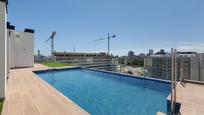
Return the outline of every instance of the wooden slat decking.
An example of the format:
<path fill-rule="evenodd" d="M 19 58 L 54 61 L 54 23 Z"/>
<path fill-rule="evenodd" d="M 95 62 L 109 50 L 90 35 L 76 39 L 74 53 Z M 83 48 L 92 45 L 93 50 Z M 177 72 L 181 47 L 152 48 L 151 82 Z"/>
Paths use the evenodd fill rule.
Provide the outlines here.
<path fill-rule="evenodd" d="M 3 108 L 2 113 L 2 115 L 85 115 L 90 114 L 84 110 L 77 105 L 69 99 L 52 87 L 47 83 L 38 77 L 31 71 L 35 70 L 42 69 L 48 68 L 47 67 L 37 64 L 36 63 L 34 68 L 29 68 L 15 69 L 11 70 L 10 75 L 7 86 L 7 94 L 5 99 Z"/>
<path fill-rule="evenodd" d="M 204 85 L 193 83 L 189 83 L 187 82 L 184 87 L 180 84 L 177 85 L 177 102 L 181 103 L 181 106 L 180 111 L 181 115 L 204 115 Z M 170 100 L 170 94 L 167 99 Z"/>

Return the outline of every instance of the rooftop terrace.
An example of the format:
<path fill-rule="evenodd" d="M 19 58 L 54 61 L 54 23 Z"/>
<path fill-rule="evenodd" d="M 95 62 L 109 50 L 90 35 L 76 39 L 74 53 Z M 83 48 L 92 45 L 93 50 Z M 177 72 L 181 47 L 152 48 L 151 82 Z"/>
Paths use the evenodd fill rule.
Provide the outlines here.
<path fill-rule="evenodd" d="M 177 85 L 177 102 L 180 103 L 181 103 L 180 113 L 183 115 L 203 115 L 204 113 L 204 85 L 195 83 L 190 83 L 188 82 L 183 86 L 180 84 Z M 171 96 L 170 94 L 167 99 L 170 100 Z"/>
<path fill-rule="evenodd" d="M 53 115 L 62 115 L 66 114 L 71 115 L 86 115 L 90 113 L 88 113 L 73 102 L 47 83 L 35 75 L 32 71 L 37 70 L 49 69 L 48 67 L 38 64 L 34 64 L 36 65 L 32 68 L 12 69 L 9 77 L 10 77 L 8 81 L 8 89 L 2 112 L 2 115 L 46 115 L 44 114 Z M 177 87 L 177 100 L 180 104 L 181 102 L 181 107 L 180 111 L 182 115 L 203 115 L 204 111 L 203 109 L 204 107 L 204 85 L 192 83 L 186 83 L 184 88 L 180 83 Z M 158 113 L 159 114 L 157 115 L 162 114 L 164 113 Z M 169 100 L 170 96 L 170 94 L 168 98 Z"/>
<path fill-rule="evenodd" d="M 36 63 L 34 68 L 13 69 L 10 74 L 8 82 L 8 88 L 7 93 L 2 112 L 2 115 L 62 115 L 66 114 L 71 115 L 88 115 L 88 113 L 73 102 L 55 89 L 35 75 L 32 71 L 34 70 L 47 69 L 47 67 L 42 65 L 37 64 Z"/>

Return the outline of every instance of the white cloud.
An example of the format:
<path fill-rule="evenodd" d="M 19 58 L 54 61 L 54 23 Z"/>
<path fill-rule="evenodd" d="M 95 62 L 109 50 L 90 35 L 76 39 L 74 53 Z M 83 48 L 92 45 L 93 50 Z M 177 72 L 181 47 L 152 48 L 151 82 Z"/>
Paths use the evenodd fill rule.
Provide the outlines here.
<path fill-rule="evenodd" d="M 204 43 L 192 42 L 182 42 L 184 43 L 180 43 L 177 48 L 179 52 L 180 51 L 191 51 L 195 52 L 202 53 L 204 52 Z"/>

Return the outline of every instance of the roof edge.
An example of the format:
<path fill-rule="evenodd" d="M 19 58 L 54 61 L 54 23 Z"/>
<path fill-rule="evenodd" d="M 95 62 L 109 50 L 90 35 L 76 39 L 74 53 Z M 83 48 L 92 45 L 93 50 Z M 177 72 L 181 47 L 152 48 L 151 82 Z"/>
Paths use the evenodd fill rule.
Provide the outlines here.
<path fill-rule="evenodd" d="M 8 6 L 8 0 L 0 0 L 1 2 L 5 2 L 6 7 L 6 11 L 8 14 L 8 9 L 7 4 Z"/>
<path fill-rule="evenodd" d="M 27 29 L 27 28 L 23 31 L 26 32 L 30 33 L 34 33 L 36 32 L 32 29 Z"/>

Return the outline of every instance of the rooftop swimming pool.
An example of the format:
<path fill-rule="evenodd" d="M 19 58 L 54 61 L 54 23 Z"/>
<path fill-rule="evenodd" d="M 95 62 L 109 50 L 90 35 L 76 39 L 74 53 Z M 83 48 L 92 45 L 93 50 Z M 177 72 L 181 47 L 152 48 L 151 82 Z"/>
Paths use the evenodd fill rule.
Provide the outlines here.
<path fill-rule="evenodd" d="M 86 69 L 78 68 L 73 69 L 66 69 L 54 71 L 35 72 L 39 77 L 46 81 L 51 85 L 73 101 L 92 115 L 155 115 L 157 111 L 166 112 L 167 110 L 167 103 L 166 98 L 170 92 L 170 84 L 166 82 L 151 80 L 141 78 L 126 76 L 128 75 L 117 74 Z"/>

